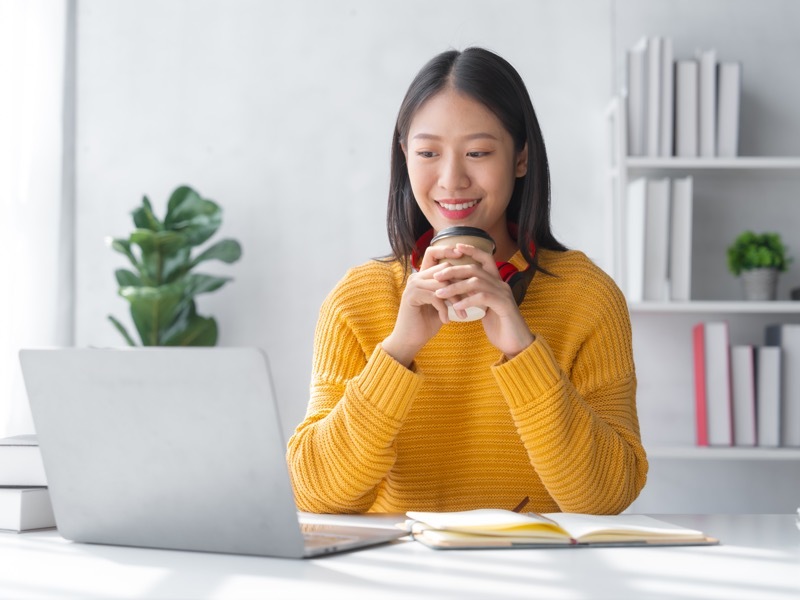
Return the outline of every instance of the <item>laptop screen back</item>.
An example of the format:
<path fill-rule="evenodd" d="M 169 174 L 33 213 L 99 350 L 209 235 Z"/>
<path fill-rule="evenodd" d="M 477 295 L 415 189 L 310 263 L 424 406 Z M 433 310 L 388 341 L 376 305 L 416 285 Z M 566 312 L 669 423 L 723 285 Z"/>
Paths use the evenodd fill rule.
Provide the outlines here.
<path fill-rule="evenodd" d="M 100 543 L 290 557 L 303 557 L 303 541 L 285 460 L 285 446 L 265 355 L 256 348 L 148 348 L 140 349 L 85 349 L 21 350 L 20 357 L 59 531 L 68 540 Z"/>

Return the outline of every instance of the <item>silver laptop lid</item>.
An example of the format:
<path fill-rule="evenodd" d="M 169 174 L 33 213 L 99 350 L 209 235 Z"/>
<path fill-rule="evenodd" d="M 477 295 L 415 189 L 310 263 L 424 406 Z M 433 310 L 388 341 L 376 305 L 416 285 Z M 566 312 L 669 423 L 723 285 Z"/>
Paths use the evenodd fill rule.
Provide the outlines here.
<path fill-rule="evenodd" d="M 265 354 L 254 348 L 149 348 L 141 349 L 85 349 L 21 350 L 20 356 L 59 531 L 66 539 L 99 543 L 301 558 L 305 551 L 285 461 L 285 447 Z"/>

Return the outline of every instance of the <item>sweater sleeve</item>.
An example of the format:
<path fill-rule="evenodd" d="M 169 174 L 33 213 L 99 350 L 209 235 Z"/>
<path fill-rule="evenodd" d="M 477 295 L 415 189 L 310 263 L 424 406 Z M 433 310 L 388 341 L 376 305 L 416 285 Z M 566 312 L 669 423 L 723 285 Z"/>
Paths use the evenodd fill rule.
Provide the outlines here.
<path fill-rule="evenodd" d="M 315 338 L 310 402 L 305 419 L 296 429 L 288 444 L 287 459 L 299 510 L 321 513 L 363 513 L 374 503 L 380 484 L 394 464 L 396 454 L 394 442 L 421 384 L 422 377 L 398 363 L 378 345 L 368 357 L 355 333 L 332 301 L 326 301 L 321 311 Z"/>
<path fill-rule="evenodd" d="M 546 339 L 539 334 L 530 347 L 512 359 L 498 363 L 493 369 L 496 380 L 509 405 L 511 413 L 532 465 L 562 511 L 599 514 L 616 514 L 625 509 L 637 496 L 644 485 L 648 467 L 645 452 L 641 443 L 635 403 L 636 381 L 633 365 L 629 316 L 624 298 L 613 294 L 605 312 L 594 324 L 577 350 L 567 373 L 557 360 Z"/>

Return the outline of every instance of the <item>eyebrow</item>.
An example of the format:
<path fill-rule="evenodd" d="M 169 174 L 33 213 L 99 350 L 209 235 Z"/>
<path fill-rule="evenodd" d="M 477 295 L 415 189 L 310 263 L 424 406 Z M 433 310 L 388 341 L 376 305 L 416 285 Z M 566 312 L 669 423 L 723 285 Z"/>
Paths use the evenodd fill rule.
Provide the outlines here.
<path fill-rule="evenodd" d="M 486 139 L 497 140 L 498 138 L 494 135 L 487 132 L 477 132 L 466 136 L 462 139 L 469 140 L 482 139 Z M 411 137 L 411 139 L 414 139 L 441 140 L 441 136 L 436 135 L 427 133 L 419 133 Z"/>

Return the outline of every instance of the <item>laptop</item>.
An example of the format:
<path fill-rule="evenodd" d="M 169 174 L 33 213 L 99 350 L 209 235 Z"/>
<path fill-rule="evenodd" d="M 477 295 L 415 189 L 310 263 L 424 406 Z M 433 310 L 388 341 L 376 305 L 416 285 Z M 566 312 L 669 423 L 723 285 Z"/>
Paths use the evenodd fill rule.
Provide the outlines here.
<path fill-rule="evenodd" d="M 311 523 L 304 532 L 296 508 L 285 457 L 286 451 L 267 358 L 258 348 L 156 348 L 124 349 L 21 349 L 20 359 L 59 533 L 75 542 L 295 558 L 318 556 L 392 541 L 408 533 L 392 526 L 366 527 Z"/>

